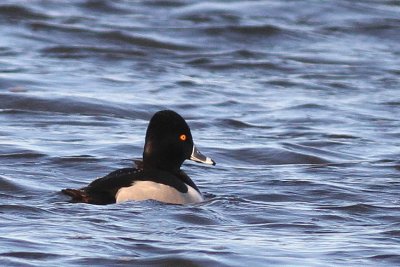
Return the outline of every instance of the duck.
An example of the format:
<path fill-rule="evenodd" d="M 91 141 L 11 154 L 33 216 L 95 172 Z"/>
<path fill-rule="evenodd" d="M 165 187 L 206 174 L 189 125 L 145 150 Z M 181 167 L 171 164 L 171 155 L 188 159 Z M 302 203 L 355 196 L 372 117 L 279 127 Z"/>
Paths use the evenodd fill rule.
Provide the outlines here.
<path fill-rule="evenodd" d="M 144 148 L 142 161 L 136 161 L 136 166 L 119 169 L 114 171 L 103 177 L 96 179 L 86 186 L 79 189 L 64 189 L 60 191 L 70 197 L 70 201 L 76 203 L 85 203 L 101 205 L 126 202 L 127 201 L 137 201 L 152 200 L 164 203 L 173 204 L 187 204 L 198 203 L 204 201 L 204 197 L 197 186 L 185 172 L 181 168 L 184 161 L 189 160 L 210 165 L 217 165 L 214 160 L 202 154 L 194 144 L 190 128 L 181 115 L 171 110 L 163 110 L 155 113 L 150 120 L 146 131 Z"/>

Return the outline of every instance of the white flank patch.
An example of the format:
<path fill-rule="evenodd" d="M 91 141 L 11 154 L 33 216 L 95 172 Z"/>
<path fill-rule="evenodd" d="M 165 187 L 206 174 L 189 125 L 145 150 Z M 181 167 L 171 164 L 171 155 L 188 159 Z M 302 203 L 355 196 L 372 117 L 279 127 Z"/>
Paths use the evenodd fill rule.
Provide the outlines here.
<path fill-rule="evenodd" d="M 182 193 L 170 186 L 150 181 L 136 181 L 129 187 L 124 187 L 118 190 L 116 197 L 116 202 L 119 203 L 132 200 L 136 201 L 149 200 L 154 200 L 167 203 L 176 204 L 185 204 L 202 202 L 204 200 L 201 194 L 193 188 L 187 185 L 188 189 L 188 192 Z"/>

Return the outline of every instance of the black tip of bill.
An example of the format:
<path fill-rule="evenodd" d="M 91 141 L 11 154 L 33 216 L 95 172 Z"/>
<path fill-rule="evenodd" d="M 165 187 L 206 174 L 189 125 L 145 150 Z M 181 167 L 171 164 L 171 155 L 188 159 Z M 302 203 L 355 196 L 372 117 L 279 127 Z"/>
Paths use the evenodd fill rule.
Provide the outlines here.
<path fill-rule="evenodd" d="M 193 150 L 191 155 L 190 160 L 197 162 L 198 162 L 215 166 L 216 164 L 216 162 L 210 158 L 205 156 L 197 149 L 195 145 L 193 145 Z"/>

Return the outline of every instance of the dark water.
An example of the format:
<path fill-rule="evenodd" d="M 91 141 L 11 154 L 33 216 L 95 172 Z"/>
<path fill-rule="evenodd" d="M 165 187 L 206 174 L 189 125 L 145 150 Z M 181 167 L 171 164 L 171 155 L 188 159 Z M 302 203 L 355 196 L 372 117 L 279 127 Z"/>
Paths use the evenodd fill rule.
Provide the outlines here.
<path fill-rule="evenodd" d="M 400 3 L 392 0 L 348 1 L 216 1 L 172 0 L 146 1 L 0 1 L 0 266 L 265 266 L 399 266 L 400 260 Z M 147 122 L 153 113 L 164 108 L 175 109 L 189 121 L 196 142 L 201 151 L 217 161 L 216 168 L 187 162 L 184 168 L 208 198 L 204 203 L 186 206 L 165 205 L 153 201 L 103 206 L 70 203 L 58 190 L 68 187 L 79 187 L 117 168 L 130 166 L 133 159 L 141 156 Z"/>

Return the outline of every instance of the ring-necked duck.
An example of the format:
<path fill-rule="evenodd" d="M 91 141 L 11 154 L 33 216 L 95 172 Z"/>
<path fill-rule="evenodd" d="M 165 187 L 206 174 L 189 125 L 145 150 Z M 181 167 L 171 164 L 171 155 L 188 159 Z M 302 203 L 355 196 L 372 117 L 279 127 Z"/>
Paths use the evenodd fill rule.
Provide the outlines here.
<path fill-rule="evenodd" d="M 87 186 L 81 189 L 64 189 L 62 192 L 72 197 L 72 202 L 81 202 L 95 204 L 105 204 L 118 203 L 131 200 L 154 200 L 167 203 L 178 204 L 194 203 L 203 201 L 202 195 L 197 187 L 187 174 L 183 172 L 180 168 L 184 161 L 188 159 L 198 162 L 215 165 L 214 161 L 200 153 L 194 144 L 189 126 L 181 116 L 175 112 L 170 110 L 156 112 L 151 119 L 147 129 L 143 154 L 143 161 L 138 164 L 136 168 L 125 168 L 114 171 L 107 175 L 94 181 Z"/>

